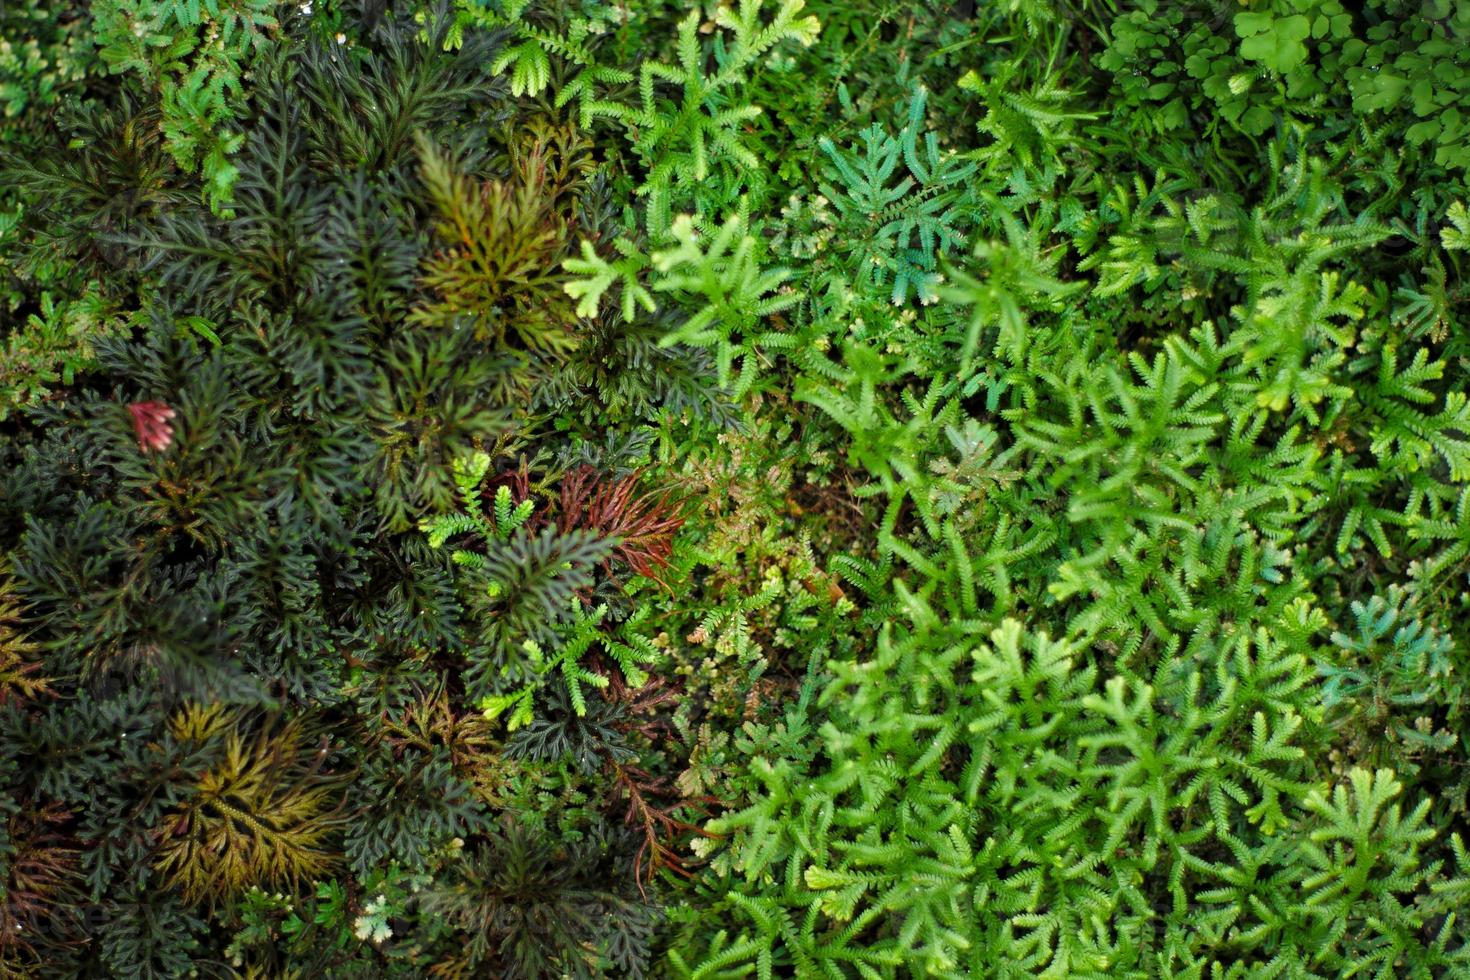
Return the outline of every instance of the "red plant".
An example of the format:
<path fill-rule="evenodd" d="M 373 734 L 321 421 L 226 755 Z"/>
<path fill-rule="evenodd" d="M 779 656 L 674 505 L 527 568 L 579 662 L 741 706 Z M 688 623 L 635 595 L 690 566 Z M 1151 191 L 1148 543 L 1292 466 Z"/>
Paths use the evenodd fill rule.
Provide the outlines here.
<path fill-rule="evenodd" d="M 71 820 L 71 814 L 57 803 L 23 810 L 11 818 L 7 829 L 13 851 L 7 876 L 0 880 L 0 960 L 17 953 L 38 956 L 32 941 L 45 935 L 55 939 L 71 932 L 68 924 L 57 919 L 58 912 L 71 906 L 78 897 L 77 849 L 69 845 L 69 838 L 57 828 Z"/>
<path fill-rule="evenodd" d="M 659 573 L 670 564 L 674 537 L 684 522 L 677 503 L 667 494 L 637 492 L 639 473 L 633 473 L 613 482 L 602 482 L 591 466 L 581 466 L 569 472 L 561 483 L 558 528 L 564 532 L 577 528 L 593 530 L 618 541 L 614 552 L 634 573 L 651 579 L 667 589 L 668 585 Z"/>
<path fill-rule="evenodd" d="M 659 869 L 667 869 L 687 879 L 693 873 L 668 841 L 683 834 L 690 833 L 704 837 L 716 836 L 697 825 L 676 817 L 675 812 L 688 805 L 703 810 L 705 804 L 714 800 L 705 798 L 691 799 L 679 798 L 667 778 L 653 777 L 645 770 L 634 765 L 610 760 L 608 764 L 615 781 L 615 794 L 624 797 L 627 802 L 625 821 L 642 832 L 644 838 L 634 858 L 634 872 L 641 892 L 646 896 L 645 886 Z M 653 803 L 652 798 L 657 796 L 676 797 L 671 803 Z"/>
<path fill-rule="evenodd" d="M 670 686 L 666 677 L 653 677 L 640 686 L 630 687 L 619 673 L 607 672 L 611 682 L 602 694 L 611 704 L 622 704 L 626 706 L 625 717 L 648 714 L 663 705 L 676 703 L 682 691 Z M 652 717 L 648 721 L 636 723 L 625 720 L 619 723 L 624 731 L 637 731 L 652 739 L 657 731 L 667 731 L 671 728 L 666 717 Z M 594 657 L 594 663 L 600 670 L 602 666 L 600 658 Z"/>
<path fill-rule="evenodd" d="M 160 401 L 145 401 L 128 405 L 140 449 L 145 452 L 160 452 L 167 449 L 172 443 L 174 430 L 170 420 L 176 416 L 176 412 L 166 404 Z"/>
<path fill-rule="evenodd" d="M 655 778 L 639 766 L 609 760 L 607 765 L 614 779 L 614 795 L 626 799 L 625 822 L 643 833 L 643 840 L 634 858 L 635 880 L 646 897 L 645 885 L 661 867 L 687 878 L 693 874 L 670 842 L 682 835 L 717 836 L 675 815 L 681 808 L 688 807 L 702 814 L 719 801 L 711 796 L 683 798 L 667 777 Z M 667 718 L 652 714 L 657 708 L 676 701 L 680 692 L 667 684 L 663 678 L 654 678 L 640 688 L 629 688 L 616 676 L 605 694 L 611 702 L 624 704 L 626 711 L 616 726 L 625 732 L 636 732 L 651 741 L 667 735 L 671 728 Z M 656 796 L 672 802 L 653 802 Z M 634 721 L 640 715 L 644 720 Z"/>

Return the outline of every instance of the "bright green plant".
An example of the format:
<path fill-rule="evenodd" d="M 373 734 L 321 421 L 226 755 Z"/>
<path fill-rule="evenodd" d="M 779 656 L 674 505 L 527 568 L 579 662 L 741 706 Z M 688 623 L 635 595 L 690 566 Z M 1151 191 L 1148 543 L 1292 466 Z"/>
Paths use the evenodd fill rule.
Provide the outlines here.
<path fill-rule="evenodd" d="M 211 205 L 224 208 L 229 202 L 239 172 L 230 158 L 242 145 L 245 137 L 235 129 L 244 95 L 242 76 L 279 26 L 274 3 L 263 0 L 105 0 L 90 9 L 100 57 L 111 73 L 133 73 L 158 96 L 163 108 L 162 128 L 168 151 L 183 170 L 200 172 Z"/>

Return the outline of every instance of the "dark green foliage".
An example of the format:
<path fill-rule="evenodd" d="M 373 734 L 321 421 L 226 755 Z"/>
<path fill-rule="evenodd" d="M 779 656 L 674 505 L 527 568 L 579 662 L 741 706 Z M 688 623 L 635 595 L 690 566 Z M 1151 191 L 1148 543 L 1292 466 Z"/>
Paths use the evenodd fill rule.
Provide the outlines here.
<path fill-rule="evenodd" d="M 218 959 L 217 939 L 275 912 L 246 909 L 256 893 L 335 897 L 278 950 L 284 919 L 237 946 L 239 965 L 329 975 L 452 968 L 472 936 L 475 962 L 515 962 L 536 975 L 577 955 L 594 929 L 602 951 L 578 970 L 644 970 L 652 918 L 635 880 L 634 846 L 593 847 L 565 884 L 566 931 L 533 938 L 476 920 L 398 931 L 364 888 L 408 895 L 501 847 L 519 848 L 532 878 L 560 861 L 548 844 L 505 844 L 492 818 L 547 820 L 544 798 L 570 745 L 500 758 L 504 736 L 473 705 L 534 676 L 528 644 L 554 650 L 576 624 L 606 619 L 605 655 L 634 677 L 652 653 L 627 631 L 629 570 L 662 531 L 588 520 L 563 528 L 543 521 L 504 536 L 472 567 L 427 546 L 414 524 L 464 503 L 452 464 L 471 455 L 509 473 L 522 452 L 566 461 L 539 468 L 549 477 L 603 461 L 603 446 L 638 445 L 667 409 L 663 392 L 687 391 L 681 412 L 720 406 L 700 359 L 652 345 L 638 382 L 617 375 L 619 324 L 602 317 L 603 347 L 582 359 L 582 326 L 563 291 L 562 248 L 604 206 L 605 187 L 588 185 L 585 144 L 564 119 L 513 100 L 491 71 L 500 36 L 475 30 L 445 51 L 441 16 L 401 11 L 342 21 L 344 43 L 295 12 L 251 43 L 249 76 L 185 44 L 178 68 L 118 60 L 149 78 L 64 119 L 57 143 L 9 161 L 18 177 L 17 274 L 44 287 L 50 262 L 104 280 L 105 292 L 42 307 L 14 348 L 31 357 L 7 406 L 56 390 L 45 405 L 6 422 L 2 541 L 25 612 L 21 634 L 7 604 L 0 731 L 6 797 L 52 817 L 49 830 L 16 829 L 50 876 L 15 896 L 17 915 L 85 899 L 106 915 L 77 925 L 48 955 L 59 969 L 176 977 Z M 189 109 L 199 126 L 234 126 L 227 165 L 170 120 L 195 86 L 230 110 Z M 574 827 L 618 806 L 608 785 L 601 805 L 570 776 L 551 818 Z M 144 438 L 127 406 L 147 402 L 172 409 L 168 432 Z M 571 688 L 578 711 L 607 712 L 593 688 Z M 6 941 L 5 963 L 36 962 L 40 948 Z M 201 17 L 201 32 L 226 14 L 169 8 L 168 17 Z M 210 193 L 185 190 L 203 161 Z M 610 909 L 632 932 L 604 923 Z"/>
<path fill-rule="evenodd" d="M 464 969 L 510 978 L 591 977 L 609 975 L 637 978 L 645 975 L 654 913 L 643 904 L 631 882 L 608 872 L 627 859 L 628 836 L 596 826 L 583 839 L 560 842 L 548 839 L 545 832 L 511 822 L 486 835 L 484 842 L 458 859 L 445 882 L 424 896 L 425 914 L 442 916 L 470 937 L 463 955 Z"/>
<path fill-rule="evenodd" d="M 505 749 L 506 757 L 540 762 L 565 761 L 588 776 L 595 773 L 605 761 L 626 762 L 637 756 L 627 745 L 625 734 L 617 727 L 624 714 L 619 707 L 601 699 L 594 699 L 586 703 L 584 711 L 578 714 L 568 695 L 555 688 L 548 711 L 542 712 L 508 740 Z"/>

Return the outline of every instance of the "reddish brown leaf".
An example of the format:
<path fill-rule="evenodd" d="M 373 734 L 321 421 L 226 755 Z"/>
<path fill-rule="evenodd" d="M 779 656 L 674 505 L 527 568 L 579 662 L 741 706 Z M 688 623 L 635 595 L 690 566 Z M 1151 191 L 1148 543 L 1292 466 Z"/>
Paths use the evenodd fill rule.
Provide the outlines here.
<path fill-rule="evenodd" d="M 561 485 L 558 527 L 564 532 L 577 528 L 592 530 L 618 541 L 614 552 L 634 573 L 653 580 L 668 588 L 660 573 L 670 565 L 674 537 L 684 522 L 679 506 L 668 494 L 637 491 L 639 474 L 633 473 L 613 482 L 602 482 L 591 467 L 584 466 L 567 473 Z"/>

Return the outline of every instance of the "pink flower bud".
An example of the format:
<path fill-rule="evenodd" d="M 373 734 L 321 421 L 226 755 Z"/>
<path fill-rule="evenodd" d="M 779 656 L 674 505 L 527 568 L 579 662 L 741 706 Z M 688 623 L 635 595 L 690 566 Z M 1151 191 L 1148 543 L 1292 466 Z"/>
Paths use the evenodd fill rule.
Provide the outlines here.
<path fill-rule="evenodd" d="M 167 449 L 171 444 L 174 430 L 169 421 L 177 415 L 174 410 L 161 401 L 146 401 L 127 405 L 142 452 L 160 452 Z"/>

